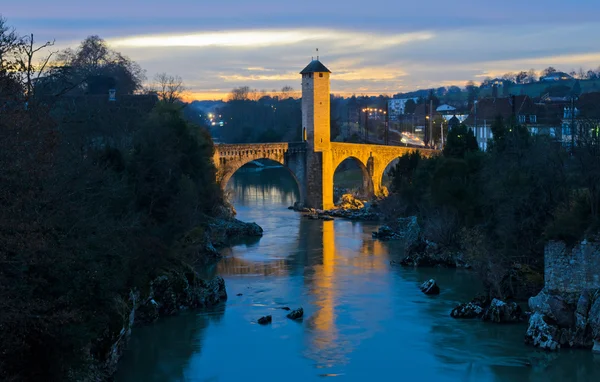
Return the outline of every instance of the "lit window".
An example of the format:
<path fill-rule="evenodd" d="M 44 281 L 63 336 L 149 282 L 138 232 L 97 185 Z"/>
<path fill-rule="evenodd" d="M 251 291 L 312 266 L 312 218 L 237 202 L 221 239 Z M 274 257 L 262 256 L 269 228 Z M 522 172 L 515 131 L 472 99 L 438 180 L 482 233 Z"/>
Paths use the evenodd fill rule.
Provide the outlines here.
<path fill-rule="evenodd" d="M 526 116 L 524 115 L 519 115 L 519 123 L 525 123 L 526 119 Z"/>
<path fill-rule="evenodd" d="M 530 123 L 537 123 L 537 120 L 536 115 L 530 115 Z"/>
<path fill-rule="evenodd" d="M 319 73 L 319 77 L 323 77 L 323 73 Z"/>

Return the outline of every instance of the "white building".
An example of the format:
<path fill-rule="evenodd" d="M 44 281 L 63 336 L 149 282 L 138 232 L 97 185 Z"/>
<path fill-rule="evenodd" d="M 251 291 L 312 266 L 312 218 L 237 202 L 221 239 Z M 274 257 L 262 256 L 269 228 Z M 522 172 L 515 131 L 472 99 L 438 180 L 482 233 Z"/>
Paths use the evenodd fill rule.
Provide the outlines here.
<path fill-rule="evenodd" d="M 402 99 L 390 99 L 388 102 L 388 113 L 390 117 L 390 119 L 394 119 L 401 115 L 405 114 L 405 110 L 406 102 L 410 100 L 412 100 L 416 103 L 418 99 L 419 98 L 406 98 Z"/>

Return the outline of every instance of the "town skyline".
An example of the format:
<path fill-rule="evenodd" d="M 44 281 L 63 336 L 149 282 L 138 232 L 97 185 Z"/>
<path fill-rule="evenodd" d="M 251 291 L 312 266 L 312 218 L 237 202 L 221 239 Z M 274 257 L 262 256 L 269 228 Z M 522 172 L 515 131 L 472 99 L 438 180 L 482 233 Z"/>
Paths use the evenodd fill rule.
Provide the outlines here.
<path fill-rule="evenodd" d="M 55 49 L 76 48 L 88 35 L 97 34 L 111 46 L 146 68 L 149 82 L 160 71 L 181 76 L 189 90 L 188 100 L 222 99 L 235 87 L 243 86 L 270 91 L 288 85 L 299 91 L 299 72 L 319 50 L 320 59 L 332 70 L 332 92 L 343 96 L 390 94 L 440 86 L 463 85 L 470 80 L 477 82 L 509 72 L 533 69 L 540 71 L 550 65 L 560 70 L 596 69 L 600 64 L 600 49 L 593 40 L 600 32 L 600 23 L 592 17 L 597 6 L 591 1 L 580 1 L 577 7 L 565 7 L 556 1 L 532 1 L 525 4 L 509 1 L 499 5 L 482 5 L 469 0 L 457 1 L 450 10 L 441 0 L 433 0 L 425 12 L 419 4 L 384 1 L 376 7 L 365 7 L 363 2 L 349 1 L 342 7 L 332 2 L 324 4 L 310 0 L 297 8 L 271 0 L 262 0 L 259 7 L 240 0 L 224 1 L 217 4 L 199 4 L 189 1 L 178 1 L 166 8 L 156 1 L 121 3 L 111 0 L 98 4 L 83 4 L 70 0 L 55 1 L 52 7 L 41 1 L 35 0 L 25 5 L 15 3 L 3 8 L 3 16 L 19 30 L 33 32 L 39 41 L 56 39 Z M 511 6 L 519 4 L 517 15 Z"/>

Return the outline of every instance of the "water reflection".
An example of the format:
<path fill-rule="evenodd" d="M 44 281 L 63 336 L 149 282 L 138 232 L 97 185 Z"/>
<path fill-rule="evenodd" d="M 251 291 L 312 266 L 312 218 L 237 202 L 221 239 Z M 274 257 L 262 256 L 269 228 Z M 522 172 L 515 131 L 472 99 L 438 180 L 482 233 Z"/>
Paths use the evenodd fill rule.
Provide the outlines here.
<path fill-rule="evenodd" d="M 299 200 L 299 193 L 298 186 L 296 182 L 286 169 L 277 166 L 273 166 L 262 169 L 258 169 L 250 167 L 243 167 L 234 174 L 228 183 L 227 190 L 234 195 L 236 203 L 244 205 L 252 202 L 257 208 L 262 204 L 274 204 L 290 206 L 294 204 L 294 202 Z"/>
<path fill-rule="evenodd" d="M 193 354 L 200 354 L 202 350 L 201 340 L 203 333 L 210 325 L 220 321 L 224 312 L 224 307 L 220 306 L 203 314 L 185 313 L 180 316 L 164 318 L 160 322 L 147 326 L 136 328 L 127 349 L 124 354 L 120 364 L 130 367 L 119 367 L 115 377 L 116 381 L 135 381 L 158 382 L 181 381 L 185 380 L 185 371 Z"/>
<path fill-rule="evenodd" d="M 342 375 L 346 381 L 361 381 L 368 378 L 377 380 L 468 381 L 600 381 L 599 361 L 588 352 L 564 352 L 548 355 L 523 345 L 524 325 L 493 325 L 475 321 L 450 319 L 449 312 L 457 303 L 470 299 L 480 286 L 472 272 L 441 269 L 408 269 L 390 266 L 390 260 L 396 260 L 403 254 L 402 243 L 372 241 L 371 233 L 377 226 L 340 220 L 325 222 L 308 220 L 285 208 L 297 199 L 297 187 L 284 169 L 268 169 L 261 173 L 237 173 L 231 181 L 238 217 L 247 221 L 255 221 L 263 227 L 266 235 L 259 240 L 223 250 L 224 259 L 214 268 L 226 281 L 229 299 L 221 311 L 174 317 L 134 332 L 134 341 L 121 366 L 117 381 L 231 381 L 250 380 L 273 381 L 312 381 L 324 376 Z M 418 289 L 419 282 L 435 277 L 443 289 L 440 296 L 425 296 Z M 285 317 L 284 306 L 305 308 L 305 321 L 295 322 Z M 266 326 L 256 325 L 256 319 L 266 314 L 273 315 L 273 324 Z"/>
<path fill-rule="evenodd" d="M 308 293 L 313 296 L 313 302 L 316 308 L 316 312 L 310 318 L 308 322 L 308 327 L 312 329 L 308 354 L 329 367 L 334 363 L 339 363 L 343 362 L 338 351 L 340 345 L 338 342 L 338 333 L 335 323 L 336 315 L 335 317 L 336 297 L 335 288 L 336 278 L 335 265 L 336 261 L 335 248 L 334 221 L 328 221 L 322 223 L 322 263 L 318 265 L 313 266 L 314 271 L 310 279 L 310 284 L 308 287 Z"/>

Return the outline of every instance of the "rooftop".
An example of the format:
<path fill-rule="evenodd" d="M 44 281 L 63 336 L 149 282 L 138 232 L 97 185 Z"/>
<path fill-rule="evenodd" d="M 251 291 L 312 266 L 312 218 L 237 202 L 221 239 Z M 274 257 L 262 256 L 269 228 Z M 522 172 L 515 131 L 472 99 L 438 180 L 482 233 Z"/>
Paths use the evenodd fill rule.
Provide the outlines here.
<path fill-rule="evenodd" d="M 331 71 L 326 67 L 317 59 L 318 60 L 313 60 L 299 73 L 301 74 L 305 74 L 319 72 L 327 72 L 331 73 Z"/>

